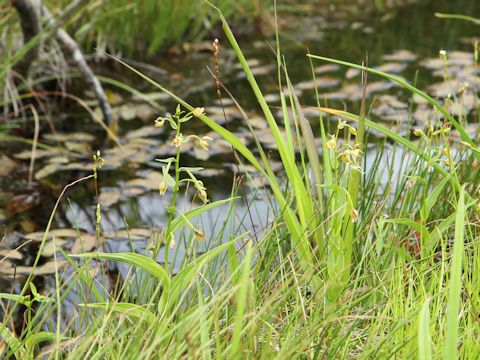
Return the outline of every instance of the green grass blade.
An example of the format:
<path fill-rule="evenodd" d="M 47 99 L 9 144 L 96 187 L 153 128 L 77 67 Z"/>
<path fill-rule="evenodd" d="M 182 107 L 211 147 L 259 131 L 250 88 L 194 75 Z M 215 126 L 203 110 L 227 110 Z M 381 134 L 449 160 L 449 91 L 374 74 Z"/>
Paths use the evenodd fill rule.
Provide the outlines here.
<path fill-rule="evenodd" d="M 244 321 L 244 315 L 247 308 L 247 299 L 250 273 L 251 269 L 252 247 L 250 243 L 247 248 L 246 255 L 244 260 L 243 269 L 239 285 L 238 293 L 236 297 L 236 312 L 232 338 L 231 359 L 242 359 L 243 357 L 241 354 L 241 344 L 242 334 L 244 331 L 243 327 Z"/>
<path fill-rule="evenodd" d="M 459 14 L 449 14 L 439 13 L 435 13 L 435 16 L 439 18 L 450 19 L 454 19 L 472 22 L 477 25 L 480 25 L 480 19 L 471 16 Z"/>
<path fill-rule="evenodd" d="M 231 201 L 240 198 L 238 197 L 229 198 L 206 204 L 188 211 L 182 214 L 174 219 L 171 225 L 171 229 L 172 233 L 178 230 L 183 225 L 187 222 L 186 221 L 201 215 L 202 214 L 217 207 L 225 204 Z"/>
<path fill-rule="evenodd" d="M 79 306 L 96 309 L 101 309 L 107 311 L 111 311 L 115 312 L 144 321 L 150 325 L 155 324 L 159 318 L 157 317 L 150 311 L 144 307 L 139 305 L 128 303 L 118 303 L 99 303 L 79 304 Z"/>
<path fill-rule="evenodd" d="M 429 307 L 430 299 L 427 299 L 422 307 L 420 314 L 418 334 L 418 344 L 419 360 L 431 360 L 432 358 L 431 337 L 429 327 L 430 320 L 430 316 Z"/>
<path fill-rule="evenodd" d="M 166 270 L 162 266 L 152 259 L 146 256 L 140 254 L 130 253 L 105 253 L 98 252 L 94 253 L 88 253 L 71 255 L 69 256 L 74 258 L 95 259 L 115 261 L 125 263 L 131 265 L 148 273 L 162 282 L 162 283 L 166 288 L 170 283 L 170 277 Z"/>
<path fill-rule="evenodd" d="M 445 360 L 454 360 L 458 358 L 458 353 L 457 349 L 459 332 L 459 313 L 461 305 L 462 281 L 462 263 L 464 248 L 464 238 L 465 216 L 466 211 L 464 198 L 465 194 L 465 186 L 461 187 L 456 211 L 455 232 L 452 261 L 451 263 L 447 310 L 447 322 L 446 337 Z"/>

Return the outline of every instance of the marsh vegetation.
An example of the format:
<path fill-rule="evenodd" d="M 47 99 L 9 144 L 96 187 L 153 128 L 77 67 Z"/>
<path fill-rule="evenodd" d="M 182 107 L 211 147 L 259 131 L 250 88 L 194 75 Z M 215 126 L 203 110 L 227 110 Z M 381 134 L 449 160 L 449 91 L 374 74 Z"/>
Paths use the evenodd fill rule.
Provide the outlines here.
<path fill-rule="evenodd" d="M 0 133 L 0 218 L 3 236 L 0 251 L 0 350 L 4 359 L 89 358 L 122 359 L 185 358 L 423 359 L 479 358 L 480 270 L 479 94 L 480 4 L 470 1 L 261 1 L 257 0 L 179 1 L 12 1 L 0 5 L 0 76 L 2 89 Z"/>

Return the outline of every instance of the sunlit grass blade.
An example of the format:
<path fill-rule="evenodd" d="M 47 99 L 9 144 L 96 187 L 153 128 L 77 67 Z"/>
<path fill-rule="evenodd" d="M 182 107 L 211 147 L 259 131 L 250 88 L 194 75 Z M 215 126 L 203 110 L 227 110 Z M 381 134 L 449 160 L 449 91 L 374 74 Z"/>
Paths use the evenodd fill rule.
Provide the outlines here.
<path fill-rule="evenodd" d="M 167 271 L 159 264 L 151 258 L 140 254 L 130 253 L 104 253 L 98 252 L 96 253 L 88 253 L 71 255 L 69 256 L 74 258 L 95 259 L 115 261 L 125 263 L 131 265 L 148 273 L 155 277 L 156 279 L 160 280 L 163 285 L 167 287 L 170 283 L 170 277 Z"/>
<path fill-rule="evenodd" d="M 79 304 L 79 306 L 95 309 L 99 309 L 107 311 L 110 311 L 122 314 L 128 317 L 135 318 L 136 321 L 140 320 L 144 321 L 149 325 L 153 325 L 160 320 L 150 311 L 143 306 L 138 305 L 129 303 L 118 303 L 97 303 Z"/>
<path fill-rule="evenodd" d="M 455 19 L 459 20 L 468 21 L 473 23 L 477 25 L 480 25 L 480 19 L 471 16 L 459 14 L 449 14 L 439 13 L 435 13 L 435 16 L 439 18 L 451 19 Z"/>
<path fill-rule="evenodd" d="M 420 314 L 419 322 L 418 335 L 418 350 L 419 360 L 432 360 L 432 348 L 430 330 L 429 328 L 430 324 L 430 314 L 429 307 L 430 299 L 427 299 L 422 307 Z"/>
<path fill-rule="evenodd" d="M 182 214 L 174 219 L 171 225 L 171 233 L 176 232 L 180 227 L 186 223 L 186 221 L 190 220 L 200 215 L 217 207 L 239 198 L 240 197 L 233 197 L 235 198 L 230 198 L 206 204 L 193 209 L 186 212 Z"/>
<path fill-rule="evenodd" d="M 246 255 L 243 261 L 242 273 L 240 279 L 238 293 L 236 297 L 236 307 L 235 320 L 233 330 L 231 346 L 231 359 L 242 359 L 243 357 L 241 350 L 241 341 L 244 330 L 243 326 L 244 320 L 244 315 L 247 308 L 247 299 L 249 284 L 249 280 L 251 268 L 252 249 L 252 245 L 248 243 Z"/>
<path fill-rule="evenodd" d="M 460 192 L 456 210 L 455 233 L 452 259 L 451 264 L 448 296 L 446 328 L 445 353 L 445 359 L 450 360 L 458 359 L 458 352 L 457 348 L 459 341 L 459 314 L 461 306 L 462 280 L 462 265 L 464 249 L 464 240 L 465 216 L 466 212 L 465 207 L 465 186 L 462 186 Z"/>

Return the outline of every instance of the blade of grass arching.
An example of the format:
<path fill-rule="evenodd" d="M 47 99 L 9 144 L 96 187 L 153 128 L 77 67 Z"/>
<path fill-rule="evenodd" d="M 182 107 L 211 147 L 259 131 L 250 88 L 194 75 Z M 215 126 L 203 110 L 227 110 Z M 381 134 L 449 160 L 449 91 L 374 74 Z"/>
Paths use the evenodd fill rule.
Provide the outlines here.
<path fill-rule="evenodd" d="M 34 358 L 33 353 L 34 355 L 35 346 L 43 342 L 54 342 L 55 339 L 56 341 L 57 334 L 52 332 L 45 331 L 41 331 L 39 332 L 30 334 L 25 340 L 25 345 L 26 351 L 28 355 L 27 360 L 29 357 L 33 359 Z M 63 341 L 69 339 L 68 337 L 62 337 L 61 340 Z"/>
<path fill-rule="evenodd" d="M 17 360 L 25 359 L 29 360 L 34 358 L 26 355 L 28 355 L 22 342 L 18 340 L 14 333 L 3 324 L 0 327 L 0 336 L 3 340 L 6 343 Z"/>
<path fill-rule="evenodd" d="M 203 205 L 188 211 L 175 218 L 172 223 L 170 229 L 172 233 L 176 232 L 180 227 L 193 218 L 200 216 L 200 215 L 217 207 L 225 204 L 233 200 L 239 199 L 241 197 L 235 197 L 221 200 Z"/>
<path fill-rule="evenodd" d="M 181 292 L 189 288 L 195 277 L 203 266 L 212 261 L 218 256 L 231 247 L 239 239 L 235 239 L 218 246 L 210 250 L 204 254 L 193 260 L 182 269 L 173 277 L 170 288 L 169 297 L 169 302 L 173 305 L 177 305 L 176 303 L 180 297 Z"/>
<path fill-rule="evenodd" d="M 450 360 L 458 359 L 458 350 L 457 350 L 459 331 L 459 313 L 461 304 L 462 282 L 462 263 L 464 248 L 465 207 L 465 202 L 464 198 L 465 190 L 464 184 L 460 190 L 458 203 L 457 204 L 455 224 L 455 232 L 452 258 L 450 272 L 449 287 L 447 309 L 447 320 L 445 354 L 445 359 Z"/>
<path fill-rule="evenodd" d="M 65 250 L 60 247 L 58 249 L 59 251 L 65 258 L 69 264 L 74 270 L 78 272 L 79 276 L 85 284 L 92 284 L 95 280 L 91 278 L 92 275 L 88 272 L 88 268 L 86 269 L 82 267 L 79 267 L 75 261 L 71 259 L 70 255 L 65 252 Z M 96 286 L 90 286 L 89 289 L 94 295 L 96 297 L 97 301 L 105 301 L 105 300 L 104 296 L 102 296 Z"/>
<path fill-rule="evenodd" d="M 432 360 L 431 338 L 429 326 L 430 326 L 430 315 L 429 308 L 430 298 L 425 301 L 425 302 L 421 309 L 419 321 L 418 336 L 418 354 L 419 360 Z"/>
<path fill-rule="evenodd" d="M 236 307 L 235 320 L 233 330 L 232 338 L 231 359 L 241 359 L 243 358 L 240 345 L 241 345 L 242 334 L 244 329 L 243 327 L 244 321 L 243 317 L 247 308 L 247 299 L 250 273 L 251 269 L 252 246 L 250 242 L 247 246 L 246 256 L 244 260 L 243 269 L 239 285 L 238 294 L 236 298 Z"/>
<path fill-rule="evenodd" d="M 441 194 L 442 193 L 444 188 L 448 181 L 450 181 L 451 176 L 449 175 L 445 177 L 444 177 L 440 183 L 431 191 L 429 193 L 422 205 L 420 212 L 421 219 L 425 222 L 427 221 L 431 211 L 433 207 L 437 202 L 438 198 Z"/>
<path fill-rule="evenodd" d="M 69 256 L 74 258 L 95 259 L 115 261 L 118 261 L 130 265 L 147 272 L 162 282 L 165 287 L 168 288 L 170 281 L 170 277 L 163 267 L 151 258 L 140 254 L 130 253 L 108 253 L 94 252 L 96 253 L 73 254 Z"/>
<path fill-rule="evenodd" d="M 455 19 L 460 20 L 472 22 L 477 25 L 480 25 L 480 18 L 476 18 L 471 16 L 458 14 L 449 14 L 439 13 L 435 13 L 435 16 L 439 18 L 451 19 Z"/>
<path fill-rule="evenodd" d="M 128 317 L 132 317 L 146 322 L 149 325 L 154 325 L 159 319 L 157 316 L 143 306 L 138 305 L 129 303 L 114 302 L 116 303 L 97 303 L 79 304 L 79 306 L 88 308 L 105 310 L 106 311 L 111 311 L 115 312 L 120 313 Z"/>
<path fill-rule="evenodd" d="M 444 107 L 426 93 L 411 85 L 399 77 L 361 65 L 325 57 L 307 54 L 307 56 L 314 59 L 321 60 L 355 68 L 360 70 L 364 70 L 369 72 L 386 78 L 398 84 L 404 88 L 423 98 L 431 105 L 439 111 L 455 128 L 459 133 L 463 141 L 467 142 L 469 144 L 476 150 L 476 145 L 462 126 Z M 480 161 L 480 154 L 475 153 L 476 158 Z"/>

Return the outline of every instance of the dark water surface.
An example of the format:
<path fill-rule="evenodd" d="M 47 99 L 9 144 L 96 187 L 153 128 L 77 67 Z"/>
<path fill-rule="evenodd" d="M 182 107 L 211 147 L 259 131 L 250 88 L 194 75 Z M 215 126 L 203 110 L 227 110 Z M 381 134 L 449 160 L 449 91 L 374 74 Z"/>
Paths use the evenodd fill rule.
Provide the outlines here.
<path fill-rule="evenodd" d="M 99 172 L 98 191 L 102 208 L 102 247 L 109 251 L 128 251 L 133 246 L 140 251 L 144 250 L 149 239 L 156 236 L 166 223 L 166 210 L 172 195 L 160 196 L 157 189 L 160 181 L 161 164 L 154 159 L 170 157 L 175 148 L 171 146 L 173 132 L 166 128 L 153 129 L 154 118 L 174 109 L 176 104 L 119 65 L 106 62 L 98 65 L 98 72 L 139 89 L 156 107 L 111 85 L 107 85 L 110 99 L 113 103 L 117 120 L 115 126 L 122 148 L 105 139 L 105 132 L 81 109 L 65 100 L 58 102 L 63 113 L 53 119 L 57 133 L 42 127 L 40 142 L 48 147 L 38 148 L 35 165 L 36 178 L 30 187 L 27 180 L 31 145 L 8 144 L 2 147 L 3 168 L 0 172 L 0 199 L 3 209 L 0 214 L 4 236 L 1 253 L 5 258 L 0 264 L 0 291 L 9 292 L 18 288 L 22 275 L 28 273 L 50 214 L 61 189 L 70 182 L 91 173 L 91 156 L 101 147 L 106 166 Z M 308 107 L 316 104 L 309 60 L 305 55 L 307 47 L 312 54 L 360 63 L 368 56 L 368 64 L 401 76 L 440 99 L 455 94 L 464 82 L 470 83 L 459 108 L 452 108 L 455 114 L 474 122 L 477 116 L 471 112 L 478 87 L 478 71 L 473 68 L 473 38 L 479 35 L 480 27 L 465 22 L 434 18 L 434 12 L 459 13 L 480 17 L 480 2 L 471 0 L 455 1 L 413 1 L 382 10 L 350 1 L 324 2 L 307 1 L 302 5 L 288 6 L 279 1 L 280 41 L 290 77 L 314 128 L 319 115 Z M 208 116 L 229 128 L 247 145 L 254 141 L 238 111 L 223 90 L 222 110 L 210 71 L 213 67 L 211 40 L 201 43 L 179 46 L 160 56 L 153 66 L 133 65 L 195 106 L 204 106 Z M 87 180 L 68 192 L 56 214 L 52 229 L 71 229 L 54 232 L 55 244 L 50 239 L 42 258 L 44 281 L 52 285 L 52 256 L 56 246 L 62 246 L 69 252 L 91 250 L 99 245 L 95 235 L 96 190 L 93 181 Z M 251 212 L 247 214 L 244 198 L 237 200 L 235 215 L 226 222 L 228 206 L 222 206 L 194 220 L 194 225 L 203 228 L 208 240 L 195 251 L 232 236 L 238 236 L 253 227 L 257 230 L 267 227 L 273 212 L 268 190 L 262 187 L 262 181 L 252 173 L 253 181 L 247 184 L 247 197 L 252 201 Z M 436 118 L 430 109 L 410 94 L 373 75 L 369 80 L 368 97 L 371 118 L 386 124 L 399 133 L 408 134 L 412 126 L 425 127 Z M 199 173 L 207 188 L 211 202 L 230 197 L 236 167 L 230 146 L 197 121 L 185 125 L 185 134 L 207 135 L 213 138 L 209 153 L 186 144 L 181 166 L 200 166 L 206 169 Z M 266 15 L 261 26 L 245 31 L 239 42 L 275 115 L 279 105 L 277 73 L 275 64 L 273 16 Z M 225 39 L 218 33 L 220 41 L 220 79 L 246 111 L 264 147 L 275 155 L 273 140 L 243 73 Z M 314 65 L 322 101 L 331 107 L 357 112 L 360 101 L 360 76 L 357 72 L 315 60 Z M 180 197 L 178 207 L 182 212 L 198 205 L 192 188 Z M 179 237 L 173 251 L 178 265 L 188 247 Z M 448 81 L 444 81 L 444 65 L 439 58 L 439 50 L 447 50 L 449 73 Z M 13 135 L 30 137 L 32 124 L 13 131 Z M 367 153 L 367 164 L 375 153 Z M 468 128 L 477 131 L 475 122 Z M 379 141 L 372 132 L 372 141 Z M 459 96 L 453 100 L 459 104 Z"/>

